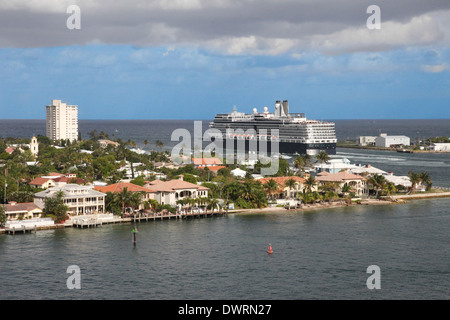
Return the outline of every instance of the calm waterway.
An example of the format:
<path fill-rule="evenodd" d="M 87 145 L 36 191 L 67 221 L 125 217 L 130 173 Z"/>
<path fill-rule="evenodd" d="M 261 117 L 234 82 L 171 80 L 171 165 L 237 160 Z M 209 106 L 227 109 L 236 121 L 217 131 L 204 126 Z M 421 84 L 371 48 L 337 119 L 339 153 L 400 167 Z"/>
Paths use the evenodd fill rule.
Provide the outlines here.
<path fill-rule="evenodd" d="M 225 217 L 203 219 L 158 221 L 138 224 L 137 247 L 132 246 L 132 224 L 105 225 L 95 229 L 71 229 L 43 231 L 32 234 L 0 235 L 0 299 L 265 299 L 450 299 L 450 198 L 444 199 L 418 200 L 403 204 L 384 206 L 359 206 L 304 212 L 283 210 L 278 213 L 229 215 Z M 432 176 L 434 186 L 450 187 L 450 154 L 406 154 L 391 152 L 338 148 L 337 158 L 348 158 L 352 163 L 369 164 L 397 175 L 407 174 L 409 170 L 426 171 Z M 26 127 L 30 134 L 40 134 L 36 129 L 42 126 L 41 119 L 33 125 L 20 127 L 19 123 L 36 122 L 0 120 L 0 136 L 30 136 L 18 133 Z M 129 137 L 138 141 L 147 135 L 137 129 L 143 122 L 113 122 L 101 122 L 118 135 L 127 131 L 141 132 L 141 137 Z M 366 268 L 371 265 L 378 265 L 381 271 L 381 290 L 368 290 Z M 81 270 L 81 290 L 67 290 L 67 267 L 77 265 Z M 170 131 L 169 122 L 155 123 L 155 127 L 148 133 L 152 141 L 161 137 L 168 145 L 170 140 L 162 130 Z M 171 122 L 173 128 L 188 126 L 190 122 Z M 94 127 L 96 121 L 84 121 L 85 131 Z M 448 127 L 443 124 L 436 135 L 446 134 Z M 269 242 L 275 251 L 270 257 L 266 252 Z M 355 136 L 349 123 L 345 135 Z M 383 127 L 382 131 L 392 132 Z"/>
<path fill-rule="evenodd" d="M 23 235 L 0 235 L 0 299 L 289 299 L 450 299 L 449 198 L 417 201 L 399 205 L 338 208 L 320 211 L 230 215 L 226 217 L 186 220 L 155 221 L 138 224 L 137 247 L 133 247 L 131 235 L 132 224 L 106 225 L 96 229 L 69 229 L 46 231 Z M 81 270 L 81 290 L 67 290 L 66 281 L 69 276 L 66 272 L 69 265 L 78 265 Z M 381 270 L 381 290 L 368 290 L 366 268 L 371 265 L 378 265 Z M 269 256 L 266 252 L 269 242 L 274 249 L 275 253 Z"/>

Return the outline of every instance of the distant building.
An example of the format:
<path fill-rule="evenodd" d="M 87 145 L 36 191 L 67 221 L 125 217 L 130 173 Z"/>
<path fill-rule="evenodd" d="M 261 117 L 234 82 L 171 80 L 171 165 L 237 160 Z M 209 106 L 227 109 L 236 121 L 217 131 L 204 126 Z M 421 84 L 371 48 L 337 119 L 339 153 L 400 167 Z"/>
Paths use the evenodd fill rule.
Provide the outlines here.
<path fill-rule="evenodd" d="M 376 142 L 376 136 L 359 136 L 357 139 L 357 141 L 358 145 L 363 146 L 375 146 Z"/>
<path fill-rule="evenodd" d="M 195 167 L 201 168 L 208 167 L 213 167 L 220 166 L 223 164 L 221 160 L 218 158 L 192 158 L 192 161 Z"/>
<path fill-rule="evenodd" d="M 7 147 L 5 150 L 5 152 L 9 153 L 7 154 L 11 154 L 17 149 L 14 147 Z"/>
<path fill-rule="evenodd" d="M 100 139 L 102 140 L 98 140 L 98 142 L 101 148 L 105 148 L 109 145 L 112 145 L 114 147 L 118 147 L 120 144 L 117 142 L 105 139 Z"/>
<path fill-rule="evenodd" d="M 376 137 L 376 141 L 375 145 L 378 147 L 405 146 L 409 146 L 410 144 L 410 138 L 406 136 L 403 135 L 389 136 L 385 133 L 383 133 L 379 135 L 381 136 Z"/>
<path fill-rule="evenodd" d="M 432 146 L 431 145 L 433 151 L 440 152 L 449 152 L 450 150 L 450 143 L 433 143 Z"/>
<path fill-rule="evenodd" d="M 33 136 L 30 143 L 29 147 L 32 154 L 36 157 L 38 156 L 39 148 L 39 142 L 38 142 L 36 137 L 34 136 Z"/>
<path fill-rule="evenodd" d="M 68 105 L 60 100 L 52 100 L 50 105 L 46 106 L 46 133 L 47 137 L 53 141 L 62 139 L 65 140 L 76 141 L 78 138 L 78 106 L 74 105 Z"/>
<path fill-rule="evenodd" d="M 232 175 L 236 177 L 245 178 L 245 177 L 247 173 L 248 172 L 239 168 L 235 168 L 237 169 L 234 169 L 230 171 Z"/>

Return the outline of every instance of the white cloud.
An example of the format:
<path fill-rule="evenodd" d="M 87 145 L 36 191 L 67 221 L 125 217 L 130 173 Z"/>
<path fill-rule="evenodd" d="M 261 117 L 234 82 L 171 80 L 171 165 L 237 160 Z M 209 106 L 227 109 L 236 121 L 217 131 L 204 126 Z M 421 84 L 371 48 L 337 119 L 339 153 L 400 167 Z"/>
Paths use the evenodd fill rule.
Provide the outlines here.
<path fill-rule="evenodd" d="M 427 15 L 417 17 L 413 17 L 408 23 L 401 23 L 388 21 L 381 24 L 381 30 L 370 30 L 366 27 L 354 28 L 349 28 L 327 35 L 316 35 L 312 36 L 309 45 L 314 49 L 330 54 L 336 54 L 361 51 L 384 51 L 405 46 L 416 46 L 434 44 L 443 38 L 443 33 L 434 19 Z"/>
<path fill-rule="evenodd" d="M 422 68 L 425 72 L 432 73 L 441 73 L 441 72 L 450 70 L 450 66 L 449 66 L 446 64 L 443 64 L 439 65 L 426 65 L 422 66 Z"/>

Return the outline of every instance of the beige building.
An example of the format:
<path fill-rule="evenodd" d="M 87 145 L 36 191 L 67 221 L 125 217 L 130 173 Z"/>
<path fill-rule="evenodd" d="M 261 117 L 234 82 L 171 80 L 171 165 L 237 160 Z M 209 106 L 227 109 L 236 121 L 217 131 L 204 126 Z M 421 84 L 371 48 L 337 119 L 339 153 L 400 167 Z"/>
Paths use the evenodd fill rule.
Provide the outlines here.
<path fill-rule="evenodd" d="M 273 180 L 277 183 L 278 187 L 277 192 L 273 194 L 277 199 L 281 199 L 296 198 L 299 194 L 303 192 L 304 188 L 305 179 L 301 177 L 295 176 L 287 176 L 283 177 L 270 177 L 258 179 L 259 182 L 264 185 L 271 180 Z M 291 179 L 296 183 L 290 188 L 286 186 L 286 182 Z M 315 191 L 315 188 L 312 188 L 312 191 Z"/>
<path fill-rule="evenodd" d="M 65 140 L 69 139 L 70 141 L 74 141 L 78 139 L 78 106 L 74 105 L 68 105 L 60 100 L 52 100 L 50 105 L 46 106 L 46 134 L 52 141 L 64 139 Z"/>
<path fill-rule="evenodd" d="M 83 186 L 75 184 L 67 184 L 62 186 L 50 188 L 44 191 L 35 194 L 34 203 L 41 209 L 45 207 L 45 198 L 50 197 L 55 197 L 58 192 L 62 191 L 64 196 L 63 195 L 64 202 L 69 208 L 69 215 L 77 215 L 99 213 L 103 213 L 105 209 L 105 198 L 106 194 L 95 190 L 89 186 Z"/>
<path fill-rule="evenodd" d="M 178 179 L 167 181 L 156 180 L 149 182 L 143 186 L 153 191 L 152 192 L 152 199 L 156 200 L 161 204 L 169 204 L 175 206 L 177 201 L 186 198 L 195 198 L 208 197 L 209 188 L 201 186 Z"/>
<path fill-rule="evenodd" d="M 29 145 L 31 153 L 32 153 L 34 157 L 36 157 L 38 156 L 39 148 L 39 144 L 36 137 L 34 136 L 33 136 L 30 142 L 30 145 Z"/>
<path fill-rule="evenodd" d="M 7 220 L 12 221 L 20 219 L 25 219 L 40 218 L 42 213 L 42 209 L 38 207 L 35 203 L 31 202 L 25 203 L 19 203 L 12 201 L 10 203 L 5 205 L 6 217 L 7 215 Z"/>
<path fill-rule="evenodd" d="M 341 190 L 344 186 L 346 184 L 351 187 L 352 191 L 357 196 L 363 196 L 368 195 L 369 189 L 368 191 L 367 179 L 361 176 L 354 174 L 350 173 L 347 171 L 343 171 L 336 173 L 329 173 L 324 171 L 318 174 L 316 181 L 321 185 L 331 182 L 333 183 L 337 183 Z"/>

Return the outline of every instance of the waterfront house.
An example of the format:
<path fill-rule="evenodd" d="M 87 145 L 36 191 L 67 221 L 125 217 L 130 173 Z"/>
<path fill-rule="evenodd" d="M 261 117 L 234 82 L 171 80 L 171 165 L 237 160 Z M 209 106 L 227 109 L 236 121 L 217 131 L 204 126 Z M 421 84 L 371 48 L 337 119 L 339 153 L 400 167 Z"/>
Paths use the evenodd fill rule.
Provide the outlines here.
<path fill-rule="evenodd" d="M 368 195 L 369 189 L 368 190 L 367 180 L 365 177 L 351 173 L 347 171 L 340 171 L 342 172 L 332 173 L 323 172 L 316 177 L 316 179 L 318 182 L 319 186 L 328 183 L 336 183 L 341 190 L 346 184 L 351 187 L 352 191 L 357 196 L 363 196 Z"/>
<path fill-rule="evenodd" d="M 351 164 L 349 160 L 345 158 L 341 159 L 331 159 L 326 163 L 316 163 L 314 166 L 314 171 L 317 173 L 324 171 L 330 173 L 336 173 L 343 170 L 354 169 L 356 169 L 358 166 Z"/>
<path fill-rule="evenodd" d="M 8 221 L 17 220 L 37 218 L 40 218 L 42 214 L 42 209 L 38 207 L 35 203 L 31 202 L 23 203 L 19 203 L 12 201 L 5 205 L 6 216 Z"/>
<path fill-rule="evenodd" d="M 144 202 L 154 198 L 155 191 L 148 188 L 131 183 L 125 182 L 121 182 L 113 184 L 104 186 L 94 186 L 94 190 L 96 190 L 106 194 L 107 192 L 116 193 L 120 193 L 126 188 L 128 192 L 137 193 L 141 193 L 141 202 Z M 144 209 L 142 203 L 139 207 L 139 209 Z"/>
<path fill-rule="evenodd" d="M 161 204 L 169 204 L 174 206 L 178 200 L 186 198 L 191 198 L 208 197 L 209 188 L 205 187 L 185 181 L 181 179 L 173 179 L 175 180 L 166 181 L 156 180 L 148 182 L 143 186 L 153 191 L 153 199 L 157 200 Z"/>
<path fill-rule="evenodd" d="M 278 185 L 278 189 L 274 195 L 276 199 L 281 199 L 296 198 L 299 194 L 303 192 L 304 189 L 305 179 L 301 177 L 295 176 L 286 176 L 282 177 L 269 177 L 258 179 L 263 185 L 273 179 Z M 294 186 L 290 187 L 286 186 L 286 182 L 292 178 L 295 182 Z"/>
<path fill-rule="evenodd" d="M 39 208 L 43 209 L 45 205 L 45 198 L 54 197 L 61 191 L 63 195 L 64 204 L 68 206 L 70 215 L 90 214 L 97 213 L 103 213 L 105 209 L 105 198 L 106 194 L 93 189 L 93 187 L 74 184 L 66 184 L 64 185 L 50 188 L 41 192 L 35 194 L 34 202 Z"/>

